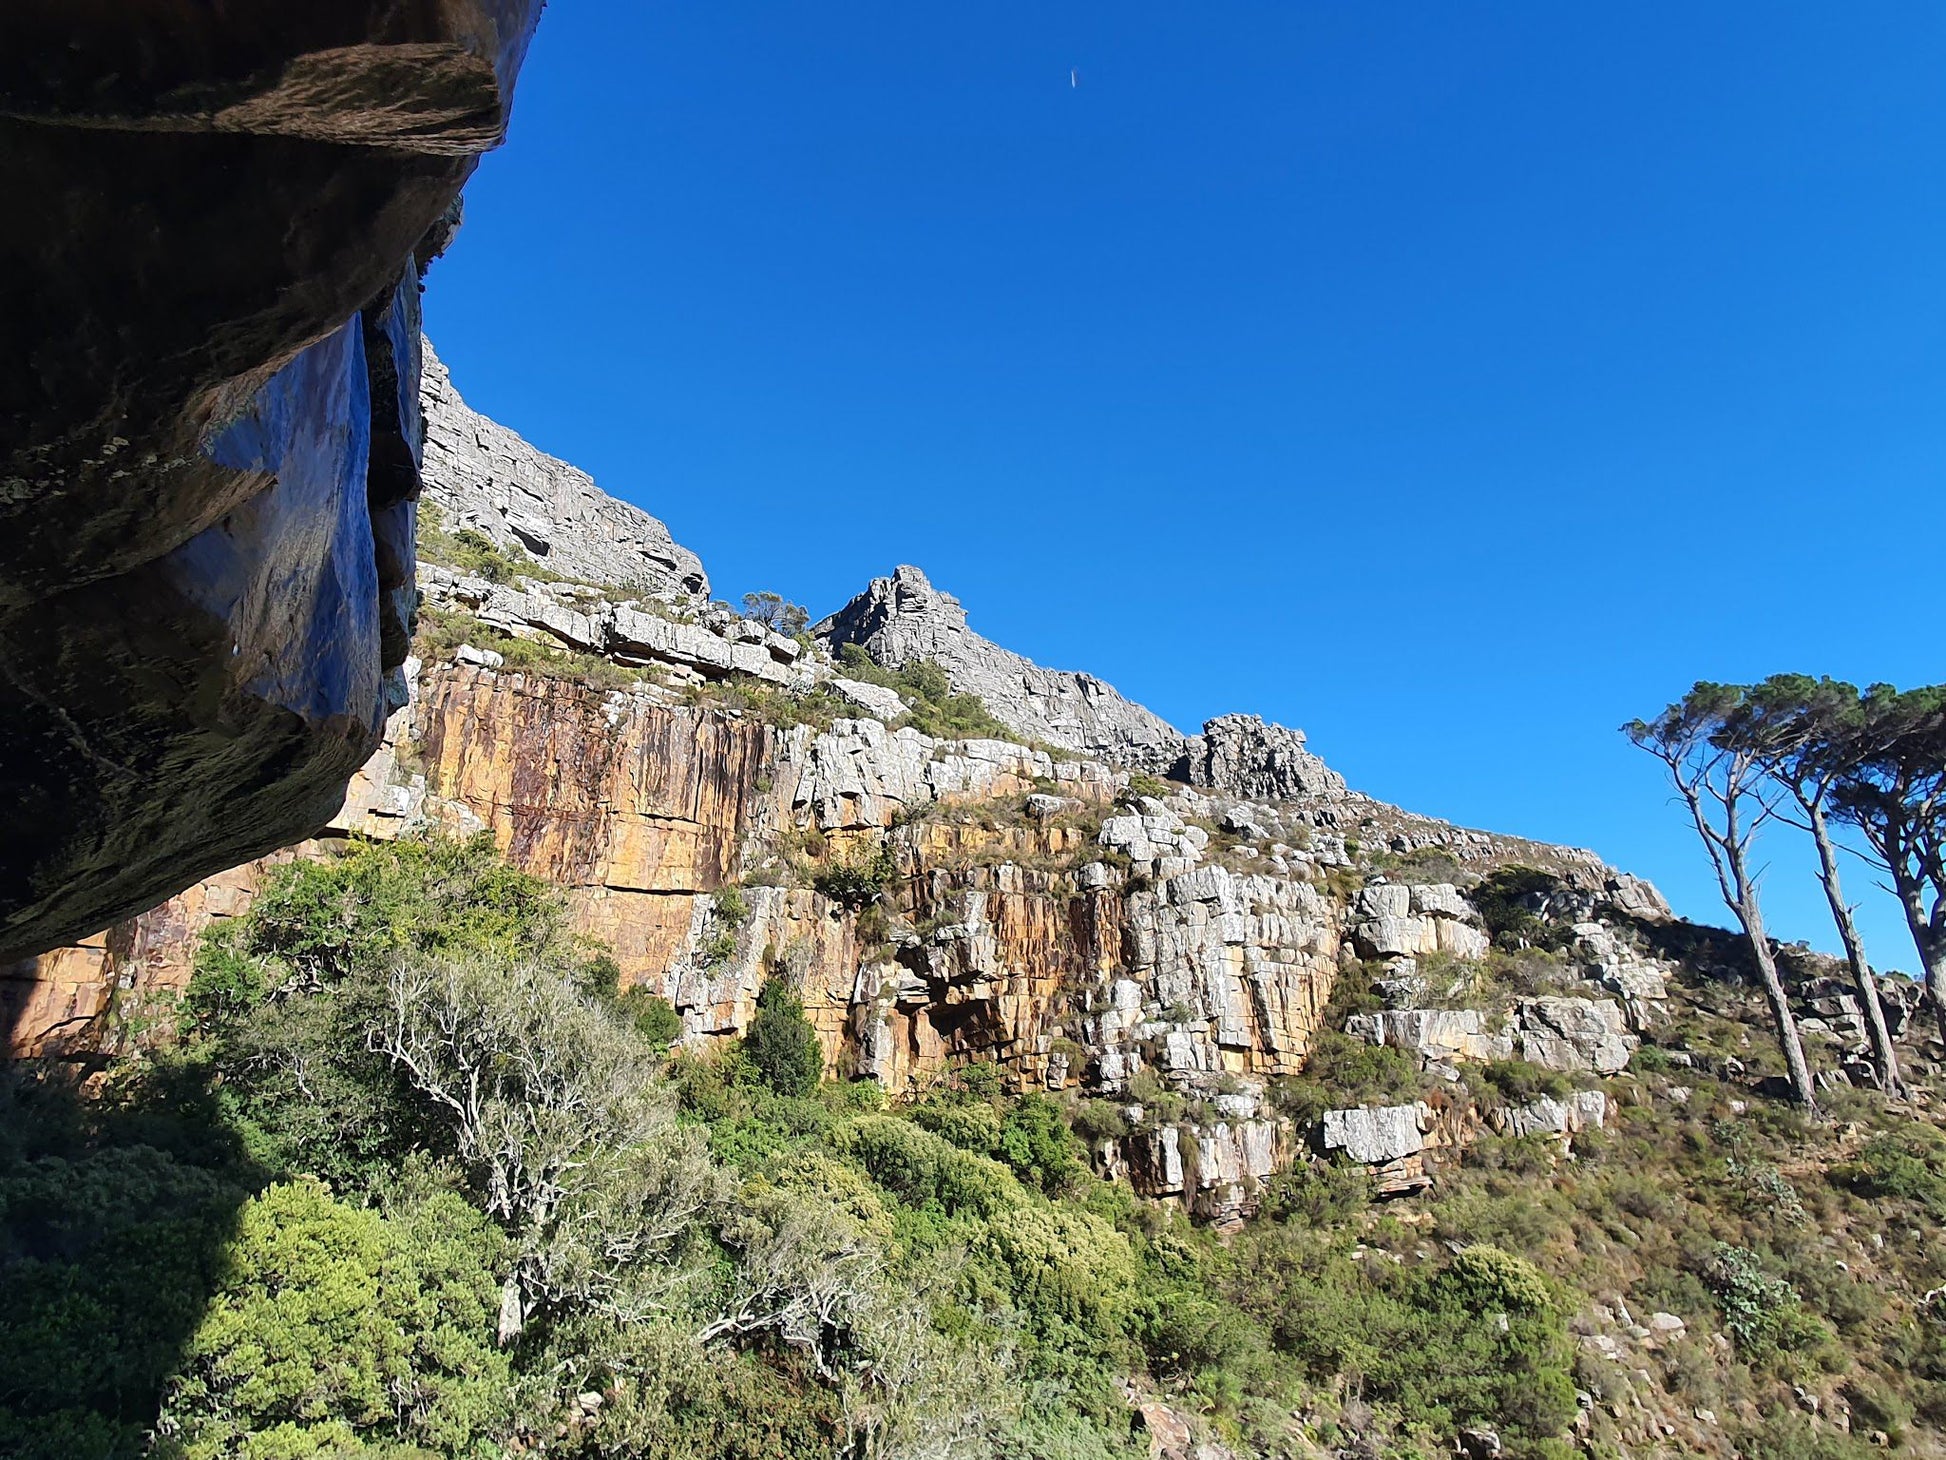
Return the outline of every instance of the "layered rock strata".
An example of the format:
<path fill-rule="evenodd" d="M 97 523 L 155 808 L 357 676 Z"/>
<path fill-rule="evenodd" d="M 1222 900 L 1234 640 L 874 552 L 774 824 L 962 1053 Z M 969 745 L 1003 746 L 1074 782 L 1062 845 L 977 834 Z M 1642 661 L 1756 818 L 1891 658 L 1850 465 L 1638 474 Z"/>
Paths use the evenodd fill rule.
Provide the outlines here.
<path fill-rule="evenodd" d="M 698 555 L 677 544 L 662 521 L 600 489 L 587 473 L 532 446 L 517 433 L 470 408 L 453 385 L 449 372 L 425 341 L 422 398 L 426 429 L 426 500 L 438 507 L 447 528 L 477 531 L 519 558 L 529 559 L 566 578 L 616 587 L 643 596 L 695 603 L 707 599 L 710 585 Z"/>
<path fill-rule="evenodd" d="M 865 591 L 815 627 L 812 633 L 833 650 L 848 643 L 860 646 L 879 664 L 894 668 L 928 658 L 945 670 L 955 691 L 977 695 L 996 718 L 1019 735 L 1140 769 L 1167 770 L 1182 756 L 1187 741 L 1180 731 L 1090 674 L 1046 669 L 972 631 L 960 600 L 935 588 L 919 568 L 902 564 L 890 577 L 874 579 Z"/>
<path fill-rule="evenodd" d="M 90 6 L 23 0 L 0 15 L 0 187 L 23 223 L 0 236 L 0 307 L 11 345 L 0 364 L 0 796 L 0 959 L 35 953 L 117 922 L 207 875 L 310 833 L 333 813 L 349 775 L 376 745 L 388 705 L 386 677 L 406 656 L 419 465 L 417 272 L 450 228 L 449 212 L 479 153 L 498 142 L 541 0 L 457 0 L 437 6 L 334 2 L 286 7 Z"/>

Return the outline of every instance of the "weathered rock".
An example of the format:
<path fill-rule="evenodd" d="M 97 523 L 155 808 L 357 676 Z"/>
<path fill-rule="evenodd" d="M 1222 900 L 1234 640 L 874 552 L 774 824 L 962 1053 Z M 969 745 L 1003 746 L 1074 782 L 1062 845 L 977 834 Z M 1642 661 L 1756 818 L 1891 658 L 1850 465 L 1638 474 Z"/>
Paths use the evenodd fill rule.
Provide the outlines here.
<path fill-rule="evenodd" d="M 1371 1106 L 1325 1112 L 1323 1120 L 1323 1144 L 1326 1151 L 1342 1151 L 1351 1161 L 1374 1166 L 1418 1154 L 1426 1147 L 1426 1134 L 1432 1123 L 1432 1111 L 1423 1101 L 1405 1105 L 1382 1107 Z"/>
<path fill-rule="evenodd" d="M 1148 1401 L 1137 1405 L 1137 1412 L 1148 1438 L 1150 1460 L 1190 1460 L 1194 1434 L 1187 1417 L 1159 1401 Z"/>
<path fill-rule="evenodd" d="M 1609 903 L 1619 912 L 1644 922 L 1659 923 L 1674 921 L 1675 915 L 1660 891 L 1650 881 L 1625 873 L 1616 873 L 1608 881 L 1604 890 Z"/>
<path fill-rule="evenodd" d="M 601 592 L 585 585 L 522 579 L 509 586 L 431 564 L 421 564 L 419 576 L 427 605 L 467 613 L 512 636 L 548 643 L 629 666 L 657 666 L 684 674 L 690 681 L 721 680 L 737 675 L 792 689 L 805 689 L 818 678 L 818 671 L 800 663 L 802 646 L 792 639 L 735 617 L 713 622 L 691 622 L 644 609 L 633 601 L 613 602 Z"/>
<path fill-rule="evenodd" d="M 1483 957 L 1491 944 L 1484 931 L 1471 921 L 1476 915 L 1460 893 L 1450 884 L 1413 885 L 1380 882 L 1361 889 L 1354 903 L 1354 915 L 1361 919 L 1353 929 L 1359 955 L 1368 958 L 1397 958 L 1444 952 L 1462 960 Z"/>
<path fill-rule="evenodd" d="M 905 564 L 890 577 L 874 579 L 866 591 L 814 628 L 812 633 L 834 650 L 844 644 L 858 644 L 879 664 L 894 668 L 928 658 L 944 669 L 955 691 L 977 695 L 997 719 L 1021 736 L 1139 768 L 1164 769 L 1180 758 L 1186 741 L 1179 731 L 1090 674 L 1045 669 L 971 631 L 959 600 L 934 588 L 920 569 Z"/>
<path fill-rule="evenodd" d="M 1582 960 L 1592 966 L 1597 981 L 1620 996 L 1631 1029 L 1644 1032 L 1662 1020 L 1666 1011 L 1668 969 L 1663 964 L 1641 956 L 1607 924 L 1589 921 L 1574 924 L 1575 951 Z"/>
<path fill-rule="evenodd" d="M 376 744 L 388 705 L 385 674 L 405 657 L 417 467 L 417 272 L 478 153 L 497 142 L 540 0 L 458 0 L 438 6 L 318 4 L 243 17 L 212 7 L 91 7 L 26 0 L 0 14 L 0 189 L 23 219 L 0 240 L 0 310 L 11 344 L 0 361 L 0 744 L 0 959 L 38 952 L 122 920 L 199 878 L 309 834 L 333 813 L 351 772 Z"/>
<path fill-rule="evenodd" d="M 512 430 L 468 408 L 427 341 L 421 394 L 425 423 L 425 499 L 439 508 L 447 528 L 476 530 L 520 558 L 528 558 L 567 578 L 615 587 L 642 596 L 690 602 L 708 598 L 709 583 L 698 556 L 675 543 L 663 522 L 600 489 L 586 472 L 535 448 Z"/>
<path fill-rule="evenodd" d="M 1559 1071 L 1613 1074 L 1625 1068 L 1638 1041 L 1630 1035 L 1620 1006 L 1613 1001 L 1570 997 L 1537 997 L 1518 1001 L 1519 1057 L 1531 1063 Z"/>
<path fill-rule="evenodd" d="M 1255 715 L 1231 714 L 1207 721 L 1201 734 L 1190 739 L 1173 774 L 1192 785 L 1226 791 L 1246 798 L 1293 801 L 1343 792 L 1345 780 L 1306 749 L 1303 731 L 1266 723 Z"/>
<path fill-rule="evenodd" d="M 888 723 L 902 717 L 907 711 L 906 702 L 898 692 L 888 687 L 835 675 L 826 682 L 831 688 L 873 716 Z"/>
<path fill-rule="evenodd" d="M 1411 1049 L 1428 1059 L 1485 1062 L 1512 1058 L 1514 1045 L 1511 1035 L 1493 1032 L 1487 1015 L 1477 1010 L 1401 1009 L 1353 1015 L 1346 1022 L 1345 1033 L 1375 1044 Z"/>
<path fill-rule="evenodd" d="M 1206 1125 L 1170 1124 L 1134 1133 L 1118 1142 L 1122 1169 L 1137 1192 L 1146 1196 L 1180 1198 L 1191 1214 L 1220 1228 L 1231 1226 L 1256 1212 L 1262 1183 L 1287 1163 L 1288 1133 L 1282 1122 L 1249 1118 Z"/>
<path fill-rule="evenodd" d="M 1507 1107 L 1494 1111 L 1489 1117 L 1489 1123 L 1501 1134 L 1518 1137 L 1549 1133 L 1568 1138 L 1585 1130 L 1605 1128 L 1608 1098 L 1600 1091 L 1579 1091 L 1562 1100 L 1544 1096 L 1522 1105 Z"/>

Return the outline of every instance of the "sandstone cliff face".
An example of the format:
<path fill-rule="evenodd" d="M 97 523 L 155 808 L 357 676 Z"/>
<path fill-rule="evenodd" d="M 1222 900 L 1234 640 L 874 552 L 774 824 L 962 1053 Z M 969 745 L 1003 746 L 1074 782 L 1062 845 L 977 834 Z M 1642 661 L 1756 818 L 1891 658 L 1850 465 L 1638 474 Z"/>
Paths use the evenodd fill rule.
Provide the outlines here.
<path fill-rule="evenodd" d="M 833 1074 L 877 1079 L 895 1094 L 917 1089 L 968 1062 L 998 1064 L 1013 1087 L 1121 1091 L 1143 1070 L 1185 1089 L 1253 1088 L 1300 1065 L 1328 1000 L 1344 939 L 1340 908 L 1300 875 L 1239 874 L 1203 859 L 1210 835 L 1158 801 L 1118 811 L 1127 773 L 1001 741 L 943 742 L 867 719 L 777 728 L 737 714 L 686 705 L 659 688 L 607 692 L 560 679 L 444 663 L 418 670 L 413 703 L 393 718 L 386 746 L 360 775 L 337 826 L 377 837 L 420 826 L 489 831 L 513 862 L 566 888 L 579 926 L 612 946 L 626 981 L 660 991 L 682 1014 L 686 1037 L 702 1045 L 743 1030 L 765 979 L 780 971 L 800 985 Z M 0 981 L 17 1007 L 19 1052 L 79 1054 L 117 1046 L 188 977 L 192 939 L 213 920 L 244 908 L 264 872 L 260 862 L 224 875 L 84 946 L 58 951 Z M 1183 1128 L 1180 1150 L 1207 1148 L 1208 1201 L 1234 1208 L 1288 1140 L 1274 1125 L 1248 1131 Z M 875 906 L 848 906 L 811 886 L 817 870 L 888 845 L 897 873 Z M 735 883 L 742 907 L 733 918 L 711 894 Z"/>
<path fill-rule="evenodd" d="M 277 7 L 86 6 L 25 0 L 0 16 L 0 185 L 22 223 L 0 237 L 0 309 L 11 343 L 0 369 L 0 824 L 0 959 L 36 952 L 121 920 L 190 882 L 312 832 L 333 812 L 348 777 L 376 744 L 387 706 L 386 676 L 406 655 L 418 468 L 418 271 L 479 152 L 497 143 L 541 0 L 456 0 L 442 6 L 340 3 Z"/>

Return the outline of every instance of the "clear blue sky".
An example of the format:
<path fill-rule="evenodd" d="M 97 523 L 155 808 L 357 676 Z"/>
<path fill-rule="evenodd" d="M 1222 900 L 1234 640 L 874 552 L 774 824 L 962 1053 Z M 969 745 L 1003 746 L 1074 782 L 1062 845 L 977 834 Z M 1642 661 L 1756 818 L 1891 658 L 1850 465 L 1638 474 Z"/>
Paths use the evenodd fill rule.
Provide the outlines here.
<path fill-rule="evenodd" d="M 1704 677 L 1735 680 L 1787 669 L 1907 683 L 1945 678 L 1937 603 L 1946 411 L 1946 11 L 1936 3 L 1742 4 L 777 4 L 582 0 L 550 7 L 520 85 L 511 143 L 480 168 L 458 244 L 431 276 L 428 326 L 469 400 L 664 519 L 704 560 L 722 597 L 772 587 L 823 614 L 902 560 L 962 597 L 980 631 L 1051 666 L 1091 669 L 1185 728 L 1232 709 L 1298 725 L 1357 788 L 1455 821 L 1591 847 L 1660 883 L 1683 911 L 1720 920 L 1696 849 L 1647 760 L 1613 729 Z M 1779 844 L 1770 883 L 1776 932 L 1832 943 L 1799 849 Z M 1872 894 L 1865 926 L 1881 963 L 1914 964 L 1888 899 Z"/>

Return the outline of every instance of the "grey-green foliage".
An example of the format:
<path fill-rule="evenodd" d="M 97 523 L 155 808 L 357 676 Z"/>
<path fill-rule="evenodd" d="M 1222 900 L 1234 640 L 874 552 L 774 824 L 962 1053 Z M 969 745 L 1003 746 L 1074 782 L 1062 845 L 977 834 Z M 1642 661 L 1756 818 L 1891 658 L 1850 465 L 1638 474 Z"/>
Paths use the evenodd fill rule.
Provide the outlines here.
<path fill-rule="evenodd" d="M 386 981 L 387 1002 L 368 1027 L 367 1043 L 388 1059 L 447 1131 L 489 1214 L 510 1234 L 517 1254 L 501 1296 L 501 1340 L 516 1338 L 528 1317 L 570 1305 L 605 1304 L 629 1312 L 666 1309 L 664 1257 L 693 1233 L 699 1217 L 721 1200 L 722 1187 L 698 1131 L 679 1125 L 654 1052 L 613 1008 L 588 994 L 555 967 L 479 957 L 396 959 Z"/>

